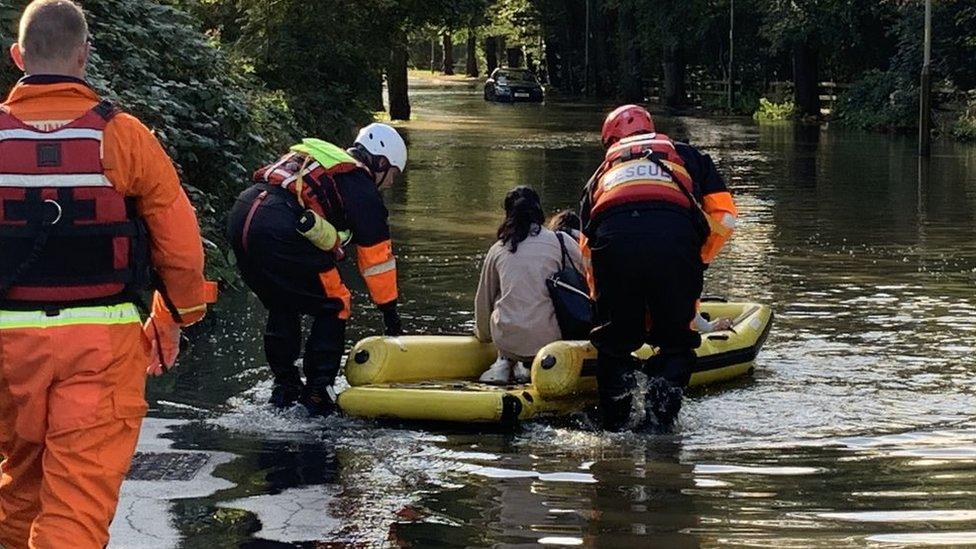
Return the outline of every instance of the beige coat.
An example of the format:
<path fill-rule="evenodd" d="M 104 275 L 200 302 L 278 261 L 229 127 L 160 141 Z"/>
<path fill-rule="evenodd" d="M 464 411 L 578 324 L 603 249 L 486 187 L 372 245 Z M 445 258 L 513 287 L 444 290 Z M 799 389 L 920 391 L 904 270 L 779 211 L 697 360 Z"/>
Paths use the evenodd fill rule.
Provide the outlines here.
<path fill-rule="evenodd" d="M 518 245 L 517 252 L 513 254 L 509 247 L 497 242 L 490 248 L 485 258 L 475 301 L 476 326 L 475 335 L 481 341 L 494 341 L 501 355 L 518 360 L 532 359 L 543 346 L 562 338 L 545 280 L 561 268 L 561 250 L 556 234 L 543 227 L 538 235 L 530 236 Z M 578 244 L 568 235 L 562 234 L 570 258 L 577 269 L 582 269 L 582 259 Z"/>

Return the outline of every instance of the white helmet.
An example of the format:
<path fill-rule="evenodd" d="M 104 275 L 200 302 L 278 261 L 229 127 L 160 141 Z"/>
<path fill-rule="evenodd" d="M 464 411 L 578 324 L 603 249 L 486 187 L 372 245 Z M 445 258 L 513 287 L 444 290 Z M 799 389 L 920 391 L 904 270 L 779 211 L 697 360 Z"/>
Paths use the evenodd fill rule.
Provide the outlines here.
<path fill-rule="evenodd" d="M 361 129 L 354 143 L 362 145 L 370 153 L 375 156 L 383 156 L 389 161 L 391 165 L 397 167 L 402 172 L 405 168 L 407 160 L 407 149 L 404 141 L 397 131 L 389 125 L 378 123 L 373 123 Z"/>

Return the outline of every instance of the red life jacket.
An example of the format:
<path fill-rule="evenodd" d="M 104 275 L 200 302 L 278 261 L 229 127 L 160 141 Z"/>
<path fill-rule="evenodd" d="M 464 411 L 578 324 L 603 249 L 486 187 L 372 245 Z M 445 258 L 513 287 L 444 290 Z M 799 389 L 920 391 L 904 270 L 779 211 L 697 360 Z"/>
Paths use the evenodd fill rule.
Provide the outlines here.
<path fill-rule="evenodd" d="M 150 266 L 147 233 L 144 225 L 136 216 L 134 203 L 116 190 L 106 176 L 102 161 L 104 132 L 109 121 L 119 112 L 111 103 L 103 102 L 81 117 L 54 131 L 42 131 L 21 121 L 4 108 L 0 108 L 0 286 L 0 305 L 13 308 L 41 308 L 129 302 L 134 293 L 148 286 Z"/>
<path fill-rule="evenodd" d="M 339 174 L 351 172 L 362 167 L 354 162 L 339 162 L 330 166 L 323 166 L 318 162 L 302 154 L 292 152 L 287 154 L 274 163 L 258 170 L 254 175 L 254 181 L 282 188 L 297 196 L 301 187 L 299 200 L 304 207 L 312 210 L 341 230 L 348 227 L 342 226 L 345 218 L 344 207 L 334 177 Z M 304 168 L 303 185 L 296 185 L 298 172 Z"/>
<path fill-rule="evenodd" d="M 600 214 L 612 208 L 630 203 L 663 201 L 691 209 L 696 207 L 689 198 L 693 197 L 694 189 L 693 182 L 672 141 L 665 135 L 659 133 L 639 135 L 623 139 L 611 147 L 607 152 L 604 162 L 596 176 L 591 201 L 592 206 L 591 217 L 595 218 Z"/>

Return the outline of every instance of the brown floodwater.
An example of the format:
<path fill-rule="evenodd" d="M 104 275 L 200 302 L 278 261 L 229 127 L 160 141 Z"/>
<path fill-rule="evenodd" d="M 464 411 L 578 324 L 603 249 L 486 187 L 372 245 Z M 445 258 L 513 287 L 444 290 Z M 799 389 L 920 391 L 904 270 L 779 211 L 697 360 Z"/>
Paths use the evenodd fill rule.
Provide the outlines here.
<path fill-rule="evenodd" d="M 515 433 L 382 424 L 343 418 L 311 421 L 300 412 L 274 413 L 263 404 L 271 390 L 259 343 L 264 312 L 246 293 L 227 296 L 173 376 L 151 383 L 152 416 L 163 418 L 176 448 L 227 454 L 213 475 L 225 481 L 216 493 L 168 502 L 168 519 L 184 547 L 272 547 L 279 543 L 315 545 L 502 546 L 553 545 L 695 547 L 699 546 L 838 547 L 976 544 L 976 147 L 939 142 L 929 165 L 919 165 L 912 138 L 875 135 L 830 126 L 758 125 L 750 119 L 661 115 L 657 128 L 711 153 L 736 194 L 742 221 L 733 241 L 707 273 L 707 293 L 771 304 L 778 316 L 752 378 L 690 395 L 673 434 L 604 434 L 580 420 L 528 423 Z M 518 183 L 533 185 L 550 211 L 575 205 L 582 185 L 600 159 L 598 132 L 606 104 L 551 101 L 544 105 L 487 105 L 472 86 L 426 83 L 413 89 L 414 121 L 403 126 L 412 155 L 405 181 L 387 193 L 399 261 L 403 317 L 409 333 L 469 332 L 480 259 L 491 243 L 505 192 Z M 351 341 L 379 330 L 380 320 L 356 281 Z"/>

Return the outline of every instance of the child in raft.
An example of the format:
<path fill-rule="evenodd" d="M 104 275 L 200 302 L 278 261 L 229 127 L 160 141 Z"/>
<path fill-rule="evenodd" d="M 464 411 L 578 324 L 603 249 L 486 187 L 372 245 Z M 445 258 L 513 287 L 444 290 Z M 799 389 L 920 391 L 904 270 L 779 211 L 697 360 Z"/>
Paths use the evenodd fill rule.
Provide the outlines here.
<path fill-rule="evenodd" d="M 571 210 L 563 210 L 552 217 L 547 226 L 551 230 L 557 232 L 562 232 L 572 237 L 575 241 L 579 242 L 581 235 L 581 220 L 577 213 Z M 729 318 L 719 318 L 711 321 L 698 312 L 693 322 L 693 328 L 701 333 L 708 333 L 718 331 L 728 330 L 733 325 L 733 320 Z"/>
<path fill-rule="evenodd" d="M 539 196 L 531 187 L 519 186 L 509 192 L 504 199 L 505 218 L 497 230 L 498 241 L 490 248 L 485 258 L 475 301 L 475 335 L 481 342 L 495 342 L 499 357 L 481 377 L 479 381 L 492 384 L 525 383 L 529 381 L 531 364 L 537 352 L 547 344 L 562 339 L 546 280 L 561 268 L 561 240 L 577 269 L 582 268 L 582 256 L 576 239 L 564 235 L 560 239 L 555 232 L 544 226 L 545 217 Z"/>

